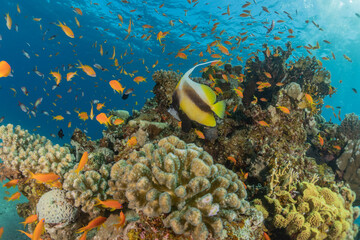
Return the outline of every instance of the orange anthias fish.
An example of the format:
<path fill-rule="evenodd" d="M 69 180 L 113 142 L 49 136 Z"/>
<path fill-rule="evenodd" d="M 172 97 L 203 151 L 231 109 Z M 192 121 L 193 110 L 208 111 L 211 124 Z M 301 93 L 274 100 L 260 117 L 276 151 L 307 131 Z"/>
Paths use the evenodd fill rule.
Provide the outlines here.
<path fill-rule="evenodd" d="M 19 179 L 14 179 L 10 181 L 3 185 L 3 187 L 10 188 L 10 187 L 14 187 L 15 189 L 15 187 L 19 181 Z"/>
<path fill-rule="evenodd" d="M 0 230 L 0 239 L 2 236 L 4 231 L 4 227 L 1 227 Z"/>
<path fill-rule="evenodd" d="M 29 172 L 30 176 L 31 177 L 27 180 L 35 179 L 38 183 L 48 183 L 53 182 L 60 179 L 60 176 L 54 173 L 39 173 L 35 174 L 31 172 Z"/>
<path fill-rule="evenodd" d="M 38 219 L 37 215 L 32 215 L 28 217 L 27 217 L 24 222 L 20 222 L 24 225 L 25 228 L 26 226 L 26 225 L 34 222 L 38 220 Z"/>
<path fill-rule="evenodd" d="M 81 112 L 79 113 L 78 114 L 79 118 L 84 121 L 85 121 L 89 118 L 87 112 Z"/>
<path fill-rule="evenodd" d="M 111 199 L 103 201 L 102 201 L 98 198 L 94 199 L 99 202 L 93 206 L 102 205 L 102 207 L 106 208 L 110 208 L 110 211 L 114 211 L 118 209 L 122 209 L 123 207 L 121 203 L 116 200 L 111 200 Z"/>
<path fill-rule="evenodd" d="M 196 129 L 194 130 L 197 136 L 201 139 L 205 139 L 205 135 L 199 130 Z"/>
<path fill-rule="evenodd" d="M 322 146 L 324 145 L 324 140 L 321 136 L 319 132 L 318 139 L 321 147 Z"/>
<path fill-rule="evenodd" d="M 133 81 L 137 83 L 138 85 L 140 82 L 144 82 L 145 81 L 146 83 L 146 78 L 145 78 L 141 76 L 137 76 L 139 77 L 135 77 Z"/>
<path fill-rule="evenodd" d="M 88 231 L 94 228 L 99 227 L 102 225 L 103 225 L 107 218 L 105 217 L 100 216 L 92 220 L 88 223 L 89 224 L 81 228 L 76 232 L 78 233 L 82 233 L 80 232 Z"/>
<path fill-rule="evenodd" d="M 101 113 L 97 115 L 96 118 L 96 119 L 100 124 L 111 125 L 111 124 L 110 120 L 112 116 L 108 117 L 107 117 L 105 113 Z"/>
<path fill-rule="evenodd" d="M 187 59 L 187 55 L 186 54 L 182 52 L 178 52 L 176 56 L 174 57 L 177 58 L 178 57 L 183 59 Z"/>
<path fill-rule="evenodd" d="M 64 24 L 66 23 L 62 24 L 59 20 L 59 24 L 55 24 L 60 27 L 61 27 L 61 28 L 66 35 L 71 38 L 74 38 L 74 34 L 71 29 L 67 26 Z"/>
<path fill-rule="evenodd" d="M 116 120 L 112 123 L 115 125 L 120 125 L 124 123 L 124 120 L 120 118 L 116 118 L 118 119 L 114 119 Z"/>
<path fill-rule="evenodd" d="M 125 223 L 126 219 L 126 218 L 123 212 L 121 210 L 119 218 L 119 222 L 118 224 L 114 224 L 114 225 L 116 228 L 123 227 Z"/>
<path fill-rule="evenodd" d="M 79 65 L 81 66 L 77 67 L 81 69 L 89 76 L 92 77 L 96 77 L 96 74 L 94 70 L 91 66 L 87 65 L 83 65 L 79 60 Z"/>
<path fill-rule="evenodd" d="M 125 88 L 125 87 L 122 86 L 121 83 L 120 83 L 116 80 L 111 80 L 109 83 L 112 89 L 113 89 L 119 93 L 121 92 L 122 95 L 123 93 L 123 92 Z"/>
<path fill-rule="evenodd" d="M 82 156 L 78 166 L 76 170 L 75 171 L 76 174 L 79 174 L 80 170 L 81 172 L 82 170 L 88 161 L 88 152 L 84 152 Z"/>
<path fill-rule="evenodd" d="M 127 142 L 127 145 L 131 147 L 135 146 L 137 144 L 137 140 L 135 136 L 131 137 Z"/>
<path fill-rule="evenodd" d="M 342 148 L 338 145 L 334 145 L 333 148 L 340 151 L 341 149 Z"/>
<path fill-rule="evenodd" d="M 290 111 L 287 107 L 281 106 L 276 107 L 286 114 L 290 114 Z"/>
<path fill-rule="evenodd" d="M 9 17 L 9 13 L 7 13 L 5 17 L 7 29 L 8 28 L 10 31 L 12 27 L 12 20 L 10 16 Z"/>
<path fill-rule="evenodd" d="M 40 240 L 40 237 L 43 233 L 45 229 L 44 228 L 45 220 L 44 218 L 39 221 L 39 222 L 36 226 L 31 239 L 34 240 Z"/>
<path fill-rule="evenodd" d="M 67 73 L 67 81 L 71 81 L 74 76 L 77 75 L 77 74 L 76 70 L 75 72 L 71 72 Z"/>
<path fill-rule="evenodd" d="M 60 73 L 59 72 L 55 72 L 51 71 L 50 74 L 55 78 L 56 84 L 57 85 L 59 85 L 61 81 L 62 77 Z"/>
<path fill-rule="evenodd" d="M 308 103 L 312 105 L 314 104 L 312 96 L 309 94 L 305 93 L 305 97 Z"/>
<path fill-rule="evenodd" d="M 97 103 L 96 109 L 99 111 L 105 106 L 105 103 Z"/>
<path fill-rule="evenodd" d="M 94 117 L 93 109 L 93 105 L 91 102 L 91 106 L 90 115 L 89 116 L 92 121 Z"/>
<path fill-rule="evenodd" d="M 26 232 L 21 230 L 16 230 L 24 234 L 29 238 L 32 239 L 32 234 Z"/>
<path fill-rule="evenodd" d="M 11 72 L 11 68 L 9 64 L 5 61 L 1 61 L 0 64 L 0 78 L 3 77 L 7 77 L 9 76 Z"/>
<path fill-rule="evenodd" d="M 59 121 L 64 120 L 64 117 L 60 115 L 56 115 L 58 116 L 54 116 L 53 119 Z"/>
<path fill-rule="evenodd" d="M 19 192 L 17 192 L 12 195 L 13 196 L 8 197 L 4 197 L 5 200 L 10 201 L 14 201 L 19 199 L 21 195 L 21 193 Z"/>
<path fill-rule="evenodd" d="M 262 126 L 270 127 L 268 126 L 270 125 L 266 122 L 262 120 L 263 121 L 258 121 L 258 123 Z"/>
<path fill-rule="evenodd" d="M 226 158 L 234 164 L 236 164 L 236 159 L 234 157 L 230 156 Z"/>

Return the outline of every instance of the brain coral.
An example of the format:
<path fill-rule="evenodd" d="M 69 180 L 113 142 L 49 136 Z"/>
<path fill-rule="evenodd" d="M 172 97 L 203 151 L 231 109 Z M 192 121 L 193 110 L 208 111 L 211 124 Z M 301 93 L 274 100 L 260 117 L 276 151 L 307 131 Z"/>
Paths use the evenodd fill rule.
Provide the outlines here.
<path fill-rule="evenodd" d="M 267 196 L 262 201 L 257 198 L 254 202 L 256 208 L 263 212 L 264 216 L 267 216 L 268 228 L 283 229 L 293 239 L 303 240 L 316 239 L 339 239 L 343 240 L 348 239 L 354 239 L 357 232 L 357 227 L 354 223 L 355 209 L 351 206 L 355 198 L 354 193 L 347 187 L 334 187 L 334 190 L 324 187 L 317 186 L 312 183 L 306 182 L 300 182 L 289 191 L 280 191 L 276 193 L 275 197 L 271 198 Z"/>
<path fill-rule="evenodd" d="M 74 221 L 76 217 L 77 213 L 77 209 L 72 206 L 65 198 L 65 191 L 59 190 L 52 190 L 42 195 L 42 196 L 37 204 L 36 209 L 37 214 L 39 219 L 45 218 L 45 223 L 60 224 L 66 225 L 69 223 Z"/>
<path fill-rule="evenodd" d="M 128 160 L 120 160 L 111 168 L 110 193 L 118 200 L 129 203 L 128 207 L 143 211 L 146 216 L 156 217 L 162 214 L 168 214 L 164 221 L 165 226 L 170 227 L 177 234 L 191 235 L 195 239 L 206 239 L 211 232 L 213 236 L 220 238 L 224 231 L 224 221 L 232 221 L 237 217 L 237 213 L 243 213 L 250 208 L 249 203 L 244 200 L 246 193 L 244 185 L 235 173 L 218 164 L 214 164 L 211 156 L 201 148 L 193 144 L 187 144 L 174 136 L 161 139 L 157 144 L 147 144 L 139 151 L 135 151 L 131 153 Z"/>
<path fill-rule="evenodd" d="M 0 138 L 3 142 L 0 145 L 0 157 L 6 165 L 12 169 L 21 171 L 23 175 L 28 176 L 30 171 L 37 173 L 45 173 L 54 172 L 59 175 L 62 175 L 73 167 L 73 162 L 74 158 L 68 147 L 61 147 L 57 144 L 53 145 L 51 141 L 42 136 L 30 134 L 27 130 L 23 130 L 20 126 L 16 126 L 15 129 L 11 123 L 6 126 L 0 126 Z"/>

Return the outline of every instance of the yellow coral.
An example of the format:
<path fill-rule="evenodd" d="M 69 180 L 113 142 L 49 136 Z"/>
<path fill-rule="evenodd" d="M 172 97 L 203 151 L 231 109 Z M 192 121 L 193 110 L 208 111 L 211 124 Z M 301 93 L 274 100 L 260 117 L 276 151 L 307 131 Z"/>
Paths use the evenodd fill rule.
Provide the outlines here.
<path fill-rule="evenodd" d="M 322 218 L 319 212 L 315 211 L 313 211 L 307 216 L 306 221 L 310 223 L 311 227 L 317 228 L 318 227 L 322 224 L 324 220 Z"/>

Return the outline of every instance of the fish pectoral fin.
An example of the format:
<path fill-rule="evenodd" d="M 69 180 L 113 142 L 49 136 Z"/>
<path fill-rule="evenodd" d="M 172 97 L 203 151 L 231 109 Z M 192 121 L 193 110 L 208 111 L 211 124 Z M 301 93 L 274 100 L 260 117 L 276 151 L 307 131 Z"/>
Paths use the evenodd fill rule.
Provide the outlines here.
<path fill-rule="evenodd" d="M 215 104 L 211 106 L 212 111 L 219 117 L 222 118 L 224 118 L 225 108 L 226 105 L 224 101 L 220 101 Z"/>
<path fill-rule="evenodd" d="M 209 86 L 201 84 L 201 88 L 205 95 L 207 99 L 209 104 L 214 104 L 216 100 L 216 94 L 214 92 Z"/>

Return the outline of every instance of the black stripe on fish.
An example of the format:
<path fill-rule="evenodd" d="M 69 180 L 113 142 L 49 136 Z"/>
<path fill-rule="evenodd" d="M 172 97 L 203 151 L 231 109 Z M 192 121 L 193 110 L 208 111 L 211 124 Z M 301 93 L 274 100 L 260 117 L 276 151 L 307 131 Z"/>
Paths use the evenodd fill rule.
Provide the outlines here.
<path fill-rule="evenodd" d="M 188 84 L 186 83 L 184 83 L 183 89 L 186 96 L 190 98 L 192 102 L 194 102 L 196 106 L 198 106 L 201 111 L 205 112 L 212 113 L 212 111 L 209 105 L 203 101 L 193 88 Z"/>

